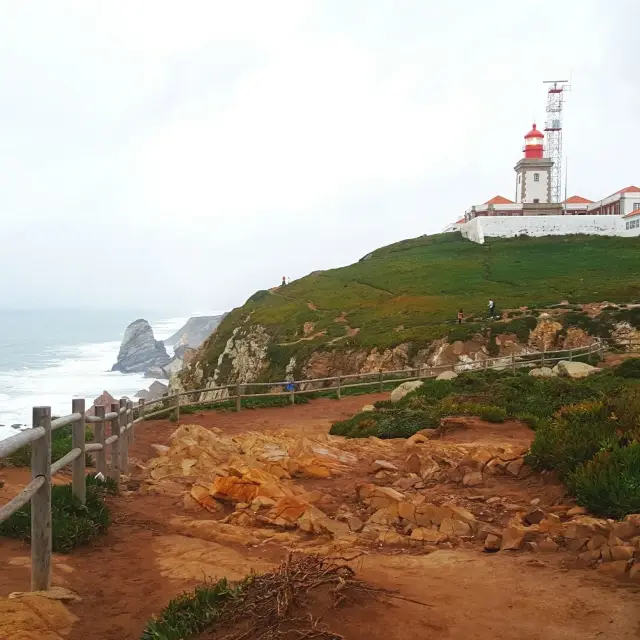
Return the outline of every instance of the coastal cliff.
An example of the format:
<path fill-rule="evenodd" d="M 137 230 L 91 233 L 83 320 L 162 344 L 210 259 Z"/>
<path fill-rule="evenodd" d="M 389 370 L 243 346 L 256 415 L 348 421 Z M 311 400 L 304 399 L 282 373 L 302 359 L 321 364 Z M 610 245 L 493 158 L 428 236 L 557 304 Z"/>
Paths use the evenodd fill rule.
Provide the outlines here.
<path fill-rule="evenodd" d="M 471 369 L 482 367 L 488 358 L 504 358 L 505 365 L 513 358 L 538 350 L 578 348 L 600 337 L 622 343 L 640 331 L 640 286 L 633 276 L 640 240 L 634 238 L 609 238 L 586 236 L 492 240 L 483 245 L 468 242 L 458 232 L 411 239 L 373 251 L 355 264 L 342 268 L 315 272 L 284 287 L 255 292 L 244 305 L 231 311 L 198 351 L 193 361 L 172 378 L 171 389 L 187 390 L 239 383 L 296 380 L 410 368 L 449 365 Z M 498 312 L 489 318 L 488 299 L 495 299 Z M 459 309 L 463 310 L 463 324 L 457 324 Z"/>

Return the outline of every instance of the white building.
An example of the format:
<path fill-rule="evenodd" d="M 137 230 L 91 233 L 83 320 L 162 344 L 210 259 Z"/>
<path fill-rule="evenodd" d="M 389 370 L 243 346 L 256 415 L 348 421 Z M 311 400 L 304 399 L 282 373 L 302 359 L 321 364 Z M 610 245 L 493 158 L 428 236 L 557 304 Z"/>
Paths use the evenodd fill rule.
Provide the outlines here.
<path fill-rule="evenodd" d="M 447 226 L 444 231 L 459 231 L 466 237 L 476 242 L 483 243 L 485 237 L 513 237 L 519 235 L 541 236 L 550 235 L 585 234 L 623 236 L 640 236 L 640 187 L 629 186 L 595 202 L 581 196 L 574 195 L 562 202 L 551 203 L 551 171 L 554 161 L 544 157 L 544 136 L 535 125 L 525 136 L 524 156 L 514 167 L 516 174 L 516 202 L 499 195 L 482 204 L 473 206 L 465 212 L 464 218 Z"/>

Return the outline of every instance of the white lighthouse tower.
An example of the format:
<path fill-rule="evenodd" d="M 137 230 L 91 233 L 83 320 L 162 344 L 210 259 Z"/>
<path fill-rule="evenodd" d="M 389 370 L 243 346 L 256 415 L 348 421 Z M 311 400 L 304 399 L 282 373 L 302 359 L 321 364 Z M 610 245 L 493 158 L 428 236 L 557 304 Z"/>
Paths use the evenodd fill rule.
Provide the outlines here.
<path fill-rule="evenodd" d="M 546 204 L 551 202 L 551 183 L 550 176 L 553 165 L 553 160 L 544 157 L 544 134 L 539 131 L 534 123 L 531 130 L 525 136 L 524 156 L 514 168 L 517 174 L 516 202 L 531 204 Z"/>

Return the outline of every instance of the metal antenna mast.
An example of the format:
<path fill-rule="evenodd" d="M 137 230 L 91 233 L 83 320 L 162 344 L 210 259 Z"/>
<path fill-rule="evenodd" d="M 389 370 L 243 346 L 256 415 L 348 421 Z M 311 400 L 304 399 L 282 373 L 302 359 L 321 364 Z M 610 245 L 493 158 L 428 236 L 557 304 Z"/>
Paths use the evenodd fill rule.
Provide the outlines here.
<path fill-rule="evenodd" d="M 546 135 L 545 156 L 553 161 L 550 178 L 551 182 L 551 202 L 561 202 L 562 182 L 562 115 L 565 91 L 569 91 L 571 87 L 568 80 L 543 81 L 551 85 L 548 91 L 547 108 L 546 106 L 547 117 L 545 128 Z"/>

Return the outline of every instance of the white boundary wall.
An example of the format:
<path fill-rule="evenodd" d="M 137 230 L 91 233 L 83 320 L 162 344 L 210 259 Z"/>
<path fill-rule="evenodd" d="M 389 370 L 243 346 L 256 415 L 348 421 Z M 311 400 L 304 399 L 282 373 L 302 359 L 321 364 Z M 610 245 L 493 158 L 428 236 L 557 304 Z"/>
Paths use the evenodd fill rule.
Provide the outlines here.
<path fill-rule="evenodd" d="M 619 216 L 585 216 L 557 215 L 555 216 L 511 216 L 477 217 L 459 227 L 463 237 L 480 244 L 484 243 L 485 237 L 496 237 L 509 238 L 521 235 L 536 237 L 577 234 L 611 236 L 633 236 L 640 235 L 640 228 L 634 229 L 635 233 L 625 230 L 625 221 Z"/>

